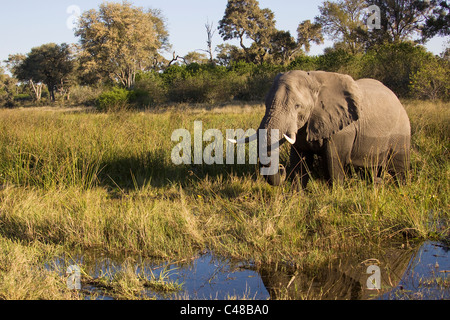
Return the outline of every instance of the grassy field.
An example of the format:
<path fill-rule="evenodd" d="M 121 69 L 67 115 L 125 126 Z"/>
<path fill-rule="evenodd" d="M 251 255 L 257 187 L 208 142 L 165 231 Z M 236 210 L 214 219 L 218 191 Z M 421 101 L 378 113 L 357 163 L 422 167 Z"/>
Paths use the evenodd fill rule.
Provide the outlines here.
<path fill-rule="evenodd" d="M 99 250 L 107 254 L 128 254 L 174 260 L 190 257 L 201 251 L 209 250 L 218 255 L 259 264 L 287 262 L 296 265 L 324 263 L 338 253 L 356 246 L 379 245 L 394 241 L 405 242 L 413 240 L 449 239 L 450 150 L 450 104 L 441 102 L 403 101 L 411 119 L 413 134 L 412 169 L 406 185 L 398 186 L 387 177 L 377 187 L 362 179 L 349 178 L 343 186 L 328 187 L 322 180 L 312 180 L 305 191 L 293 190 L 288 182 L 281 188 L 269 187 L 258 174 L 255 165 L 189 165 L 175 166 L 171 161 L 171 150 L 177 144 L 170 140 L 174 129 L 185 128 L 193 133 L 194 120 L 203 120 L 203 130 L 216 128 L 222 131 L 235 128 L 257 128 L 264 113 L 263 106 L 190 107 L 185 106 L 142 112 L 97 113 L 86 109 L 41 108 L 0 110 L 0 299 L 80 298 L 65 288 L 65 279 L 58 270 L 42 266 L 56 255 L 75 250 Z M 143 284 L 131 276 L 132 281 Z"/>

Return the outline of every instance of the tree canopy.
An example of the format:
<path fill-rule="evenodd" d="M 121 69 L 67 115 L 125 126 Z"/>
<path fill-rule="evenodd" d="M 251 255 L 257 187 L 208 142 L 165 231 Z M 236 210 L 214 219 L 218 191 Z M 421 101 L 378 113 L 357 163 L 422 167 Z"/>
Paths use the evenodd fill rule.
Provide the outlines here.
<path fill-rule="evenodd" d="M 219 32 L 224 40 L 238 39 L 241 47 L 245 52 L 248 57 L 253 56 L 255 61 L 263 62 L 268 52 L 270 43 L 270 39 L 275 30 L 275 26 L 274 13 L 268 9 L 261 9 L 257 0 L 229 0 L 225 12 L 223 19 L 219 21 Z M 249 47 L 245 45 L 245 39 L 249 39 L 253 41 L 252 45 Z"/>
<path fill-rule="evenodd" d="M 167 29 L 159 11 L 133 6 L 130 2 L 116 3 L 105 3 L 101 4 L 98 11 L 94 9 L 86 12 L 81 16 L 75 33 L 80 39 L 82 51 L 82 66 L 89 72 L 98 72 L 113 81 L 117 81 L 127 88 L 134 87 L 136 72 L 150 69 L 161 59 L 160 52 L 169 47 Z"/>
<path fill-rule="evenodd" d="M 334 42 L 335 49 L 343 49 L 354 54 L 361 51 L 366 51 L 374 46 L 391 43 L 414 40 L 424 42 L 437 35 L 448 35 L 450 22 L 449 7 L 445 1 L 431 0 L 427 1 L 415 0 L 339 0 L 335 1 L 326 1 L 319 7 L 320 15 L 315 18 L 316 23 L 321 25 L 325 33 L 331 39 L 338 40 Z M 373 14 L 367 9 L 374 5 L 380 10 L 377 10 L 379 27 L 369 30 L 368 25 Z"/>
<path fill-rule="evenodd" d="M 311 23 L 307 21 L 298 28 L 298 41 L 287 31 L 277 29 L 274 13 L 268 8 L 261 9 L 257 0 L 229 0 L 223 18 L 219 22 L 219 33 L 225 41 L 233 39 L 238 39 L 242 52 L 235 47 L 228 45 L 221 45 L 220 48 L 219 60 L 227 61 L 244 59 L 248 62 L 259 63 L 267 62 L 272 63 L 287 64 L 292 61 L 295 57 L 303 53 L 302 49 L 304 46 L 306 51 L 310 50 L 309 42 L 321 43 L 323 39 L 320 25 Z M 246 44 L 246 40 L 252 41 L 250 44 Z M 224 57 L 228 54 L 228 58 Z"/>
<path fill-rule="evenodd" d="M 8 62 L 11 71 L 18 80 L 29 82 L 34 91 L 36 100 L 39 100 L 41 96 L 41 83 L 45 84 L 49 90 L 51 100 L 55 101 L 55 91 L 62 88 L 66 85 L 73 70 L 74 64 L 69 45 L 64 43 L 60 45 L 49 43 L 38 47 L 32 48 L 30 52 L 26 55 L 10 55 Z"/>
<path fill-rule="evenodd" d="M 29 89 L 36 100 L 40 100 L 42 93 L 55 101 L 55 91 L 68 98 L 70 92 L 92 92 L 89 104 L 95 100 L 95 95 L 106 88 L 119 86 L 122 91 L 112 91 L 111 95 L 120 99 L 145 101 L 153 103 L 164 101 L 212 101 L 234 97 L 241 99 L 259 99 L 278 72 L 294 69 L 331 71 L 349 74 L 356 78 L 373 77 L 385 83 L 401 96 L 408 96 L 412 90 L 433 93 L 430 98 L 443 97 L 448 93 L 448 73 L 444 72 L 448 66 L 449 48 L 441 58 L 435 57 L 420 45 L 435 36 L 449 36 L 450 8 L 445 0 L 323 0 L 319 8 L 320 14 L 312 20 L 300 21 L 295 34 L 277 29 L 274 11 L 260 7 L 258 0 L 228 0 L 223 17 L 215 28 L 212 22 L 206 21 L 207 49 L 187 52 L 183 57 L 173 52 L 173 60 L 164 59 L 163 54 L 171 48 L 166 23 L 160 11 L 136 6 L 129 2 L 103 2 L 98 8 L 84 12 L 77 23 L 75 34 L 79 39 L 79 44 L 47 44 L 34 48 L 28 54 L 12 54 L 5 63 L 14 77 L 0 73 L 0 100 L 14 105 L 14 97 L 23 102 L 30 98 Z M 323 44 L 325 35 L 333 41 L 333 47 L 324 49 L 324 55 L 308 56 L 313 44 Z M 217 28 L 224 42 L 213 47 L 214 32 Z M 230 44 L 227 40 L 237 40 L 237 45 Z M 433 77 L 438 80 L 429 83 Z"/>

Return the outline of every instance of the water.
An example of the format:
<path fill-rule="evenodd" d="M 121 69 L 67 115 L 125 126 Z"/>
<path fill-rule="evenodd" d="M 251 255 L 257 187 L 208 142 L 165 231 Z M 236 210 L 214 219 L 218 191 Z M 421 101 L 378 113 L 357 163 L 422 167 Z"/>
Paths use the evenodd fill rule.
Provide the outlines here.
<path fill-rule="evenodd" d="M 182 284 L 182 290 L 175 293 L 164 294 L 147 289 L 144 294 L 161 299 L 216 299 L 220 300 L 233 299 L 251 299 L 256 300 L 279 299 L 356 299 L 360 300 L 373 299 L 393 300 L 402 299 L 450 299 L 450 247 L 442 243 L 430 241 L 414 248 L 406 248 L 400 244 L 394 245 L 390 248 L 373 248 L 350 252 L 330 263 L 305 269 L 298 269 L 288 266 L 278 265 L 254 266 L 217 257 L 210 253 L 204 253 L 192 260 L 171 263 L 165 262 L 136 261 L 136 272 L 143 276 L 165 274 L 165 281 L 175 281 Z M 126 259 L 83 255 L 75 258 L 60 257 L 55 263 L 65 266 L 72 264 L 81 265 L 84 270 L 94 278 L 102 274 L 112 274 L 118 270 Z M 83 289 L 102 293 L 98 287 L 83 285 Z M 100 294 L 100 299 L 111 299 L 112 297 Z M 371 273 L 372 269 L 378 272 Z"/>
<path fill-rule="evenodd" d="M 184 294 L 179 296 L 191 299 L 215 299 L 222 300 L 231 298 L 265 300 L 271 298 L 258 272 L 252 270 L 246 269 L 244 265 L 240 263 L 234 263 L 228 260 L 216 258 L 210 254 L 205 254 L 198 258 L 194 262 L 187 266 L 174 270 L 171 280 L 178 280 L 183 283 Z"/>
<path fill-rule="evenodd" d="M 441 243 L 432 241 L 424 243 L 410 261 L 410 263 L 400 282 L 397 287 L 390 292 L 381 296 L 380 299 L 421 299 L 425 300 L 438 299 L 450 300 L 450 247 Z"/>

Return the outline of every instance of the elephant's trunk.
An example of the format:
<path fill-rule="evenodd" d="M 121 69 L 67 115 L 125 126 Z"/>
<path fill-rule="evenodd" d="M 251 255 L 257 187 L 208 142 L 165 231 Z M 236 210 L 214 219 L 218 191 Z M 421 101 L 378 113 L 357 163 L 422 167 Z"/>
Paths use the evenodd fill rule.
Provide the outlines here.
<path fill-rule="evenodd" d="M 273 147 L 279 148 L 280 145 L 286 141 L 290 141 L 285 137 L 284 130 L 279 124 L 280 123 L 279 118 L 272 115 L 266 115 L 262 121 L 259 129 L 263 129 L 265 131 L 258 130 L 258 139 L 260 142 L 262 138 L 267 144 L 266 149 L 267 158 L 272 160 L 268 163 L 264 163 L 260 162 L 261 168 L 270 168 L 274 165 L 277 165 L 276 172 L 275 174 L 263 175 L 268 183 L 273 186 L 278 186 L 282 184 L 285 178 L 285 172 L 284 167 L 279 165 L 279 159 L 280 158 L 276 159 L 276 164 L 272 162 L 274 161 L 273 156 L 279 157 L 279 152 L 273 152 Z M 258 144 L 258 153 L 261 161 L 261 156 L 262 156 L 259 143 Z M 275 129 L 278 130 L 278 136 L 271 136 L 276 131 L 271 131 Z M 262 133 L 268 135 L 263 138 L 259 136 Z M 289 137 L 288 137 L 291 141 L 289 142 L 295 141 Z"/>
<path fill-rule="evenodd" d="M 284 127 L 279 125 L 284 122 L 281 122 L 279 117 L 266 114 L 263 119 L 255 135 L 245 138 L 237 140 L 231 139 L 229 141 L 236 144 L 244 144 L 249 143 L 255 140 L 258 140 L 258 154 L 260 157 L 261 172 L 265 172 L 264 168 L 272 174 L 263 174 L 269 185 L 278 186 L 285 180 L 285 171 L 284 167 L 279 165 L 279 158 L 274 162 L 272 157 L 279 157 L 279 149 L 275 153 L 272 149 L 276 148 L 278 149 L 281 144 L 287 141 L 291 144 L 296 143 L 296 134 L 292 132 L 288 132 Z M 278 132 L 277 136 L 272 136 L 273 132 Z M 265 150 L 260 149 L 264 146 Z M 262 137 L 261 134 L 267 135 Z M 271 173 L 275 171 L 275 174 Z M 275 129 L 278 131 L 273 131 Z"/>

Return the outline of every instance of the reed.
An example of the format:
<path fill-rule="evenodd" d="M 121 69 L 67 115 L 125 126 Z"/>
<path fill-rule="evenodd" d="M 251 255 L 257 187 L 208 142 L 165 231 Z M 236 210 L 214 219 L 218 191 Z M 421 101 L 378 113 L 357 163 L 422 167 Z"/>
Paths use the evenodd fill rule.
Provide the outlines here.
<path fill-rule="evenodd" d="M 307 263 L 324 263 L 338 252 L 356 246 L 408 240 L 447 239 L 449 235 L 450 121 L 450 104 L 441 102 L 404 101 L 411 119 L 413 134 L 412 168 L 406 185 L 397 186 L 387 175 L 381 184 L 374 185 L 368 180 L 349 177 L 342 186 L 329 187 L 322 181 L 313 178 L 306 190 L 297 191 L 288 183 L 278 189 L 268 186 L 258 174 L 255 165 L 174 165 L 171 161 L 171 151 L 175 144 L 169 137 L 175 129 L 185 128 L 193 133 L 193 121 L 202 120 L 204 129 L 216 128 L 220 130 L 257 128 L 264 111 L 262 106 L 237 106 L 184 109 L 181 113 L 175 109 L 142 112 L 96 113 L 86 110 L 20 109 L 0 110 L 0 227 L 1 259 L 9 259 L 4 253 L 17 245 L 16 259 L 25 259 L 24 268 L 37 263 L 32 253 L 46 245 L 66 251 L 76 248 L 83 250 L 94 249 L 113 254 L 129 253 L 172 260 L 188 257 L 206 249 L 220 255 L 259 264 L 286 262 L 299 265 Z M 0 298 L 49 298 L 43 292 L 30 296 L 23 291 L 12 292 L 4 287 L 23 271 L 15 271 L 11 263 L 5 262 L 0 269 L 1 284 Z M 51 276 L 52 282 L 61 283 L 60 278 Z M 72 296 L 63 290 L 63 297 Z"/>

